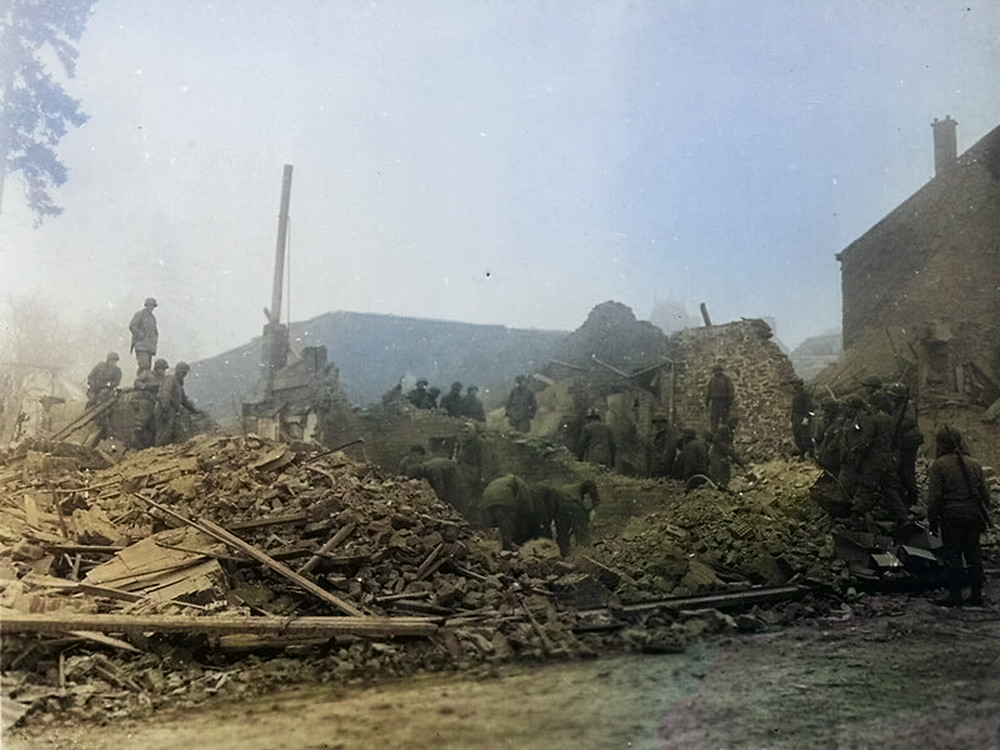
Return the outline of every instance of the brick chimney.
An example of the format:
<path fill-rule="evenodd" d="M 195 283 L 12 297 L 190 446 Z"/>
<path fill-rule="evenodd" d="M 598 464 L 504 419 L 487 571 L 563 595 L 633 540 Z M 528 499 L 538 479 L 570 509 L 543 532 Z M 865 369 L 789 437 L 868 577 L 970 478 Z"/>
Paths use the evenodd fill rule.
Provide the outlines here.
<path fill-rule="evenodd" d="M 956 130 L 957 122 L 948 114 L 944 120 L 934 119 L 932 125 L 934 141 L 935 176 L 943 175 L 954 166 L 957 160 L 957 145 Z"/>

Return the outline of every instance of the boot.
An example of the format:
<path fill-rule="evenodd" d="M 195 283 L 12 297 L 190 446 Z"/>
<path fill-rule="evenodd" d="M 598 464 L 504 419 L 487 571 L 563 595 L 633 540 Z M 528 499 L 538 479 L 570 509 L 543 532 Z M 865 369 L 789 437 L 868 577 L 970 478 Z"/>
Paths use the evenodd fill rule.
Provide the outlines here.
<path fill-rule="evenodd" d="M 966 601 L 965 604 L 969 606 L 980 607 L 984 606 L 984 601 L 982 597 L 982 584 L 972 586 L 970 596 Z"/>

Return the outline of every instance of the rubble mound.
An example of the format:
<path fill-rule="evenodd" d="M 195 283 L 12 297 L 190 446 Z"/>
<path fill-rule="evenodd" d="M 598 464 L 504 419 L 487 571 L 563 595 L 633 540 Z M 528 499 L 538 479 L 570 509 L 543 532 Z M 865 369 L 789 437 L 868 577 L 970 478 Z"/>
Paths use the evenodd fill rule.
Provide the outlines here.
<path fill-rule="evenodd" d="M 795 577 L 829 585 L 840 575 L 832 557 L 830 517 L 810 498 L 810 489 L 822 472 L 812 464 L 778 460 L 752 466 L 752 473 L 734 477 L 727 492 L 707 486 L 686 492 L 680 483 L 669 480 L 662 481 L 661 502 L 644 513 L 627 519 L 618 533 L 606 536 L 595 545 L 597 560 L 627 575 L 632 581 L 620 591 L 624 601 L 643 601 L 652 596 L 689 596 L 710 591 L 731 590 L 757 585 L 783 585 Z"/>
<path fill-rule="evenodd" d="M 608 301 L 594 307 L 583 325 L 567 336 L 557 352 L 557 359 L 577 365 L 590 366 L 594 357 L 613 367 L 629 372 L 641 369 L 652 364 L 659 364 L 668 352 L 668 339 L 661 330 L 648 321 L 639 321 L 630 308 L 620 302 Z"/>
<path fill-rule="evenodd" d="M 578 615 L 554 595 L 557 581 L 575 569 L 544 543 L 528 545 L 520 553 L 502 552 L 491 535 L 475 531 L 462 516 L 439 500 L 426 482 L 386 475 L 339 452 L 318 453 L 315 446 L 288 446 L 253 437 L 206 436 L 182 445 L 140 451 L 105 469 L 83 470 L 71 461 L 27 464 L 29 453 L 9 458 L 0 469 L 0 598 L 5 709 L 11 698 L 25 711 L 91 718 L 136 715 L 171 702 L 196 702 L 214 694 L 250 695 L 284 683 L 367 678 L 473 666 L 499 660 L 581 656 L 597 652 L 605 636 L 573 634 Z"/>

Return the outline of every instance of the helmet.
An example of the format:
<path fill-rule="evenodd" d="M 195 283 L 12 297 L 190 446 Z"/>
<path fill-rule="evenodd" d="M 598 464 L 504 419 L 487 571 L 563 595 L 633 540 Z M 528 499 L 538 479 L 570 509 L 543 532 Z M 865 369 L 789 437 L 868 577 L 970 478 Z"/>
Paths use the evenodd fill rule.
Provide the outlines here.
<path fill-rule="evenodd" d="M 905 384 L 898 382 L 894 382 L 886 387 L 886 394 L 895 398 L 905 398 L 908 394 L 908 390 Z"/>
<path fill-rule="evenodd" d="M 165 370 L 169 368 L 168 362 L 164 359 L 160 358 L 155 361 L 153 370 Z"/>
<path fill-rule="evenodd" d="M 151 297 L 147 297 L 144 302 L 144 307 L 156 307 L 157 303 L 156 299 Z"/>
<path fill-rule="evenodd" d="M 417 380 L 416 385 L 419 386 L 424 385 L 424 386 L 428 385 L 428 383 L 427 379 L 422 378 Z"/>
<path fill-rule="evenodd" d="M 176 373 L 186 373 L 190 371 L 190 367 L 187 363 L 183 361 L 178 363 L 174 369 Z"/>
<path fill-rule="evenodd" d="M 866 387 L 871 388 L 882 388 L 882 382 L 880 377 L 872 375 L 863 379 L 861 384 Z"/>
<path fill-rule="evenodd" d="M 454 391 L 459 391 L 462 389 L 462 385 L 464 385 L 459 381 L 454 381 L 451 385 L 451 389 Z"/>

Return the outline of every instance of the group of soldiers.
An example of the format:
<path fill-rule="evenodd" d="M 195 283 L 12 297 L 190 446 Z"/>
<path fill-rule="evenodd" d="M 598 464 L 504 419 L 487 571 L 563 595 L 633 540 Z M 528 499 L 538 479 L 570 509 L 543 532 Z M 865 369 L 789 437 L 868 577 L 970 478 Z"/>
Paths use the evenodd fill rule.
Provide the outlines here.
<path fill-rule="evenodd" d="M 917 451 L 925 439 L 919 429 L 915 404 L 910 400 L 908 388 L 900 382 L 884 385 L 878 377 L 872 376 L 863 380 L 861 390 L 842 400 L 828 398 L 821 401 L 821 415 L 817 428 L 810 434 L 800 427 L 807 401 L 797 393 L 793 401 L 792 418 L 797 450 L 801 456 L 813 456 L 820 467 L 837 479 L 842 493 L 849 499 L 852 513 L 893 524 L 901 524 L 909 518 L 909 509 L 919 502 L 916 468 Z M 797 392 L 802 390 L 801 383 L 796 383 Z"/>
<path fill-rule="evenodd" d="M 445 410 L 452 417 L 471 419 L 478 422 L 485 422 L 486 417 L 484 406 L 478 395 L 478 387 L 470 384 L 463 395 L 462 391 L 463 385 L 459 380 L 453 382 L 448 393 L 441 397 L 441 389 L 434 386 L 428 387 L 428 381 L 424 378 L 420 378 L 416 383 L 415 387 L 406 394 L 405 401 L 418 409 L 430 410 L 439 408 Z M 401 394 L 402 385 L 398 385 L 394 390 Z"/>
<path fill-rule="evenodd" d="M 158 329 L 154 311 L 158 302 L 150 296 L 130 320 L 131 350 L 136 356 L 137 372 L 133 385 L 133 396 L 129 402 L 132 412 L 130 421 L 131 427 L 127 440 L 130 446 L 140 449 L 155 445 L 160 446 L 179 441 L 186 436 L 185 415 L 201 414 L 187 397 L 184 388 L 184 381 L 191 368 L 186 362 L 179 362 L 170 373 L 169 363 L 164 359 L 155 359 L 158 342 Z M 118 353 L 110 352 L 104 361 L 96 364 L 88 375 L 87 410 L 96 409 L 118 397 L 122 377 Z M 107 435 L 110 426 L 106 408 L 96 419 L 97 429 L 87 442 L 95 443 Z"/>

